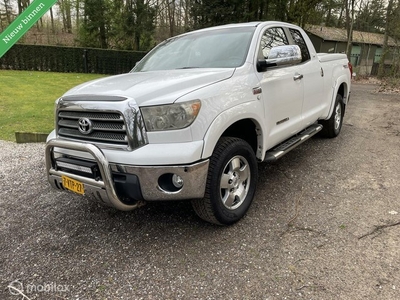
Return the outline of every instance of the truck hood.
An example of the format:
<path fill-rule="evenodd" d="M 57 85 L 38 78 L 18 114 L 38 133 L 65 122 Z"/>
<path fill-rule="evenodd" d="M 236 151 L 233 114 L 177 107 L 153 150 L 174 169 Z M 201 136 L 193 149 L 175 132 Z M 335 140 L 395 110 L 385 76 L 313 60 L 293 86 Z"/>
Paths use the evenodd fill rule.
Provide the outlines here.
<path fill-rule="evenodd" d="M 172 103 L 180 97 L 199 88 L 230 78 L 233 74 L 235 69 L 195 69 L 143 72 L 138 72 L 130 73 L 99 79 L 82 84 L 68 91 L 64 96 L 95 95 L 120 96 L 133 98 L 139 106 L 147 106 L 151 105 Z"/>

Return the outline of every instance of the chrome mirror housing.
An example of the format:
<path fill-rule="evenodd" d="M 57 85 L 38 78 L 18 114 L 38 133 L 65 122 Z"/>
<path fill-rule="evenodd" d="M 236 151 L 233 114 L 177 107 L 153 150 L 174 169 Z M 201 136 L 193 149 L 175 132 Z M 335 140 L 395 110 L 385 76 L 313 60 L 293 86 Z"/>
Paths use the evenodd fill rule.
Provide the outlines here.
<path fill-rule="evenodd" d="M 267 66 L 279 66 L 292 65 L 300 63 L 302 60 L 301 50 L 299 46 L 297 45 L 283 45 L 285 46 L 281 46 L 273 47 L 270 51 L 268 57 L 266 60 Z"/>

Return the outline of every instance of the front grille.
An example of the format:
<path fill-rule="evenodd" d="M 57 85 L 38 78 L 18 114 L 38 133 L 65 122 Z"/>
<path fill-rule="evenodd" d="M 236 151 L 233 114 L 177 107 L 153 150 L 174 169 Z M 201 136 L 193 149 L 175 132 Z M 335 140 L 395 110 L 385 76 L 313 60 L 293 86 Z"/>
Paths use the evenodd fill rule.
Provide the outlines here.
<path fill-rule="evenodd" d="M 128 146 L 128 141 L 127 132 L 124 120 L 121 114 L 117 113 L 100 112 L 60 111 L 58 114 L 57 125 L 58 123 L 58 135 L 65 138 L 89 141 L 95 143 L 105 143 L 123 145 Z M 79 130 L 80 124 L 80 120 L 91 124 L 83 127 L 90 133 L 83 133 Z"/>

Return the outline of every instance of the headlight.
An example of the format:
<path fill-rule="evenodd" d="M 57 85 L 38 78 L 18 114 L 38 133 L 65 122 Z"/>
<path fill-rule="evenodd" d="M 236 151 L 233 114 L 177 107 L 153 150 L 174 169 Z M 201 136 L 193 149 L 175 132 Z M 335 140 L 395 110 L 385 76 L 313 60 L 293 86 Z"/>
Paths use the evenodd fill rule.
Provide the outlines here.
<path fill-rule="evenodd" d="M 181 129 L 186 127 L 190 125 L 196 118 L 199 112 L 201 105 L 199 100 L 188 101 L 188 102 L 172 104 L 173 105 L 166 105 L 147 107 L 142 107 L 141 110 L 143 118 L 144 118 L 147 131 L 157 131 L 168 130 Z"/>

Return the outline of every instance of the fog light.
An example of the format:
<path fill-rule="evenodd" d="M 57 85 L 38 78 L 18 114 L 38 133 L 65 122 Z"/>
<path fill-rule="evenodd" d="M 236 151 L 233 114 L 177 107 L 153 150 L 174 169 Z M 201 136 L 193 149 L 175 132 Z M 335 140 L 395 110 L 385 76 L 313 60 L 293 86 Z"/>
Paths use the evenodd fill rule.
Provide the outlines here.
<path fill-rule="evenodd" d="M 160 188 L 161 189 L 166 192 L 171 193 L 175 193 L 179 192 L 182 188 L 184 183 L 182 177 L 176 174 L 170 173 L 165 173 L 158 178 L 158 184 Z"/>
<path fill-rule="evenodd" d="M 179 189 L 182 188 L 183 184 L 183 180 L 182 177 L 176 174 L 173 174 L 172 178 L 172 182 L 175 187 Z"/>
<path fill-rule="evenodd" d="M 61 168 L 65 168 L 68 169 L 82 172 L 86 173 L 93 174 L 91 168 L 83 166 L 77 165 L 72 164 L 60 161 L 56 161 L 56 163 L 57 167 Z"/>

